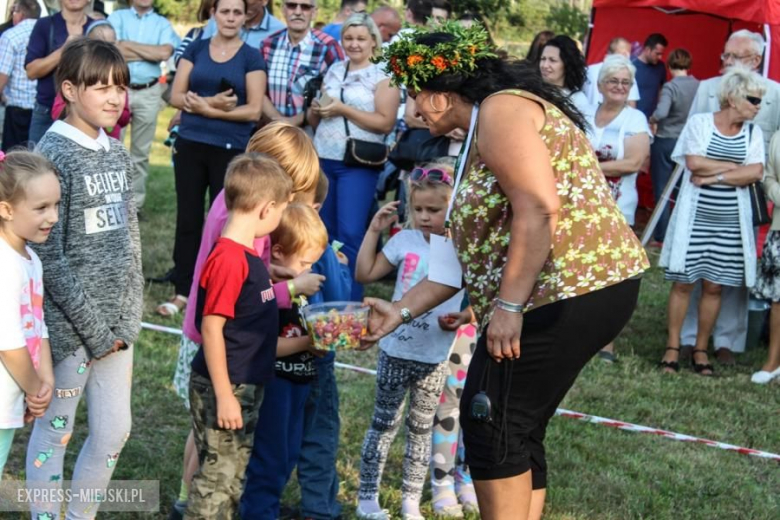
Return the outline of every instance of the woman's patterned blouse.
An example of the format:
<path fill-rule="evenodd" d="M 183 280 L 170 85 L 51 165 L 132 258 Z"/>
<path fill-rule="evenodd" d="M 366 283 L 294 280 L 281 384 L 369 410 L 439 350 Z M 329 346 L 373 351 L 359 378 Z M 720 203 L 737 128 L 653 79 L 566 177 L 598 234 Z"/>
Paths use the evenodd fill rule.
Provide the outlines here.
<path fill-rule="evenodd" d="M 540 134 L 549 151 L 560 200 L 560 210 L 550 252 L 525 307 L 526 312 L 550 303 L 595 291 L 638 275 L 650 267 L 643 247 L 617 207 L 587 137 L 566 115 L 553 105 L 534 95 L 520 90 L 506 90 L 496 94 L 513 94 L 538 102 L 545 110 L 546 122 Z M 463 270 L 470 301 L 483 328 L 487 325 L 492 314 L 492 304 L 498 294 L 511 238 L 512 208 L 493 173 L 487 168 L 474 147 L 471 165 L 460 184 L 451 217 L 453 239 Z"/>

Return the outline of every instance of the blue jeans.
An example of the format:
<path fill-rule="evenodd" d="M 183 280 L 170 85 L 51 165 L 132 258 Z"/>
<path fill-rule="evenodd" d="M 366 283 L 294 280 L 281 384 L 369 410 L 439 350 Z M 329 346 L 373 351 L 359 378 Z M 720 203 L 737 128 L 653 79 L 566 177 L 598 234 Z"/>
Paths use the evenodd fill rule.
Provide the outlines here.
<path fill-rule="evenodd" d="M 656 137 L 651 147 L 651 175 L 654 197 L 657 203 L 670 178 L 676 164 L 671 159 L 671 155 L 677 142 L 677 138 L 660 138 Z M 654 239 L 660 242 L 664 240 L 666 231 L 671 213 L 670 205 L 668 202 L 663 212 L 654 231 Z"/>
<path fill-rule="evenodd" d="M 43 136 L 53 123 L 51 115 L 51 108 L 43 106 L 36 102 L 32 112 L 32 116 L 29 131 L 29 141 L 35 145 Z"/>
<path fill-rule="evenodd" d="M 358 252 L 369 224 L 379 172 L 378 170 L 346 166 L 343 161 L 320 159 L 320 164 L 330 183 L 329 192 L 321 210 L 320 215 L 329 233 L 331 240 L 337 240 L 344 243 L 343 251 L 349 260 L 349 268 L 354 280 L 355 266 Z M 355 301 L 362 300 L 363 286 L 353 281 L 351 298 Z"/>
<path fill-rule="evenodd" d="M 331 353 L 317 360 L 317 380 L 313 383 L 305 409 L 303 446 L 299 457 L 297 474 L 301 493 L 300 517 L 320 520 L 328 520 L 338 518 L 341 513 L 341 506 L 337 500 L 339 480 L 336 470 L 336 459 L 339 442 L 340 421 L 339 416 L 339 399 L 334 370 L 335 353 Z"/>
<path fill-rule="evenodd" d="M 276 520 L 279 516 L 281 496 L 289 478 L 298 461 L 303 435 L 304 409 L 312 384 L 301 384 L 277 377 L 265 387 L 265 394 L 259 414 L 252 453 L 246 471 L 245 483 L 240 505 L 241 520 Z"/>

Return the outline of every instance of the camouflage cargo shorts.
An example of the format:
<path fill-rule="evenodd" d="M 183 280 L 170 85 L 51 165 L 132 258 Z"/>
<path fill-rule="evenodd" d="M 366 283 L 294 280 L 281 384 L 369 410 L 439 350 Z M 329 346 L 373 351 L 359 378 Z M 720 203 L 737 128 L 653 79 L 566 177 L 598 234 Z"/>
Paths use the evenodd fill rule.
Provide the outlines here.
<path fill-rule="evenodd" d="M 243 487 L 245 472 L 252 450 L 259 409 L 263 398 L 264 386 L 247 384 L 233 385 L 234 394 L 242 409 L 243 429 L 231 430 L 220 429 L 217 425 L 217 408 L 215 391 L 210 380 L 196 373 L 191 374 L 189 395 L 195 442 L 198 453 L 200 465 L 191 482 L 186 519 L 227 519 L 232 520 L 237 510 Z"/>

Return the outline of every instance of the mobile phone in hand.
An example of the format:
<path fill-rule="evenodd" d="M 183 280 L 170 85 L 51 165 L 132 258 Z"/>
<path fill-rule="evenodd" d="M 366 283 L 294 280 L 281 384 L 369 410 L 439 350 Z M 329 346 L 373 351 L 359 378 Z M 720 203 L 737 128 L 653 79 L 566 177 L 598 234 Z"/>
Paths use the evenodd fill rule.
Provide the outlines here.
<path fill-rule="evenodd" d="M 322 92 L 319 101 L 320 106 L 325 106 L 329 105 L 333 101 L 331 97 L 329 96 L 327 92 L 323 91 Z"/>
<path fill-rule="evenodd" d="M 234 86 L 230 81 L 223 77 L 221 80 L 220 84 L 219 93 L 226 92 L 224 91 L 232 90 L 232 94 L 236 94 L 236 90 Z"/>

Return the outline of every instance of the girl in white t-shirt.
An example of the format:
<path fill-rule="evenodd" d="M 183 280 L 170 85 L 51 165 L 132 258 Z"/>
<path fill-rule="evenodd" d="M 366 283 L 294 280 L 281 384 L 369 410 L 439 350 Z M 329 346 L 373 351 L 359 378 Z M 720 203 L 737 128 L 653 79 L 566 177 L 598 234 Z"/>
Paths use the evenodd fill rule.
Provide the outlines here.
<path fill-rule="evenodd" d="M 52 398 L 54 379 L 47 330 L 43 317 L 43 287 L 41 262 L 36 254 L 27 246 L 27 242 L 41 243 L 46 241 L 53 226 L 58 220 L 58 207 L 60 199 L 60 185 L 52 165 L 42 156 L 27 151 L 17 151 L 6 155 L 0 152 L 0 273 L 0 348 L 0 453 L 0 478 L 10 450 L 15 430 L 36 417 L 42 417 Z"/>
<path fill-rule="evenodd" d="M 459 312 L 464 295 L 462 291 L 429 312 L 400 327 L 392 334 L 380 341 L 374 414 L 363 444 L 357 514 L 359 518 L 382 520 L 390 517 L 378 506 L 379 484 L 389 448 L 400 426 L 404 401 L 408 392 L 410 396 L 409 412 L 406 417 L 407 431 L 402 490 L 402 519 L 407 520 L 423 519 L 418 508 L 430 459 L 433 421 L 448 371 L 447 357 L 458 327 L 470 321 L 470 314 Z M 427 168 L 415 168 L 410 175 L 410 213 L 414 228 L 401 231 L 389 240 L 380 253 L 376 252 L 380 234 L 397 220 L 397 202 L 386 204 L 373 218 L 357 257 L 356 278 L 358 282 L 369 283 L 382 278 L 397 268 L 398 272 L 393 299 L 398 300 L 412 287 L 427 277 L 431 234 L 443 234 L 446 210 L 452 191 L 453 180 L 451 168 L 441 165 L 432 165 Z"/>

